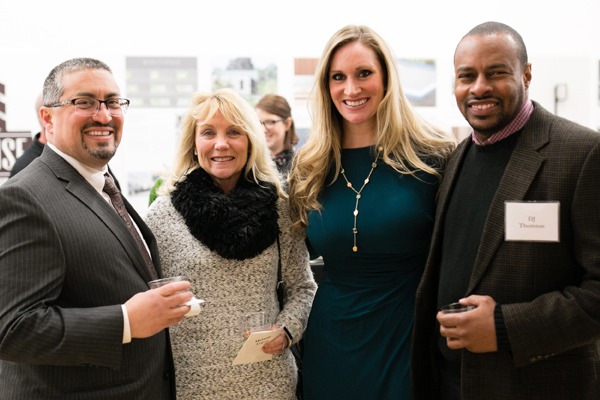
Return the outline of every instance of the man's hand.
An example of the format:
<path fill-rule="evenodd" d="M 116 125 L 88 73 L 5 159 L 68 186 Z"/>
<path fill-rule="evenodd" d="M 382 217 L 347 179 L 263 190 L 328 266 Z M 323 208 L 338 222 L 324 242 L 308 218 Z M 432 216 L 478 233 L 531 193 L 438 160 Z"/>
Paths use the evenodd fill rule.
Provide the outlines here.
<path fill-rule="evenodd" d="M 132 338 L 147 338 L 181 321 L 186 313 L 190 310 L 190 306 L 182 304 L 193 298 L 193 293 L 188 290 L 192 287 L 188 281 L 177 281 L 161 287 L 136 294 L 125 303 L 127 310 L 130 326 Z"/>
<path fill-rule="evenodd" d="M 450 349 L 460 349 L 464 348 L 475 353 L 480 353 L 493 352 L 497 351 L 497 343 L 494 319 L 494 310 L 497 303 L 489 296 L 472 295 L 458 301 L 464 305 L 469 305 L 476 306 L 476 309 L 460 313 L 446 313 L 440 312 L 435 316 L 440 324 L 440 332 L 442 336 L 447 338 L 447 344 Z"/>

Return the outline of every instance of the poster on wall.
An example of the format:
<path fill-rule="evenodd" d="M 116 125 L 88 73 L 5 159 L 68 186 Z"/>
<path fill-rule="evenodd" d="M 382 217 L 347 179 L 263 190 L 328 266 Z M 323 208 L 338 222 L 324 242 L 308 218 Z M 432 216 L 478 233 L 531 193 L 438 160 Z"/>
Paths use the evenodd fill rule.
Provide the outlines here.
<path fill-rule="evenodd" d="M 8 180 L 11 171 L 16 161 L 25 151 L 29 147 L 33 141 L 31 132 L 27 131 L 7 131 L 6 101 L 5 92 L 6 86 L 0 82 L 0 186 Z"/>
<path fill-rule="evenodd" d="M 255 105 L 262 96 L 269 93 L 278 93 L 277 80 L 277 64 L 275 60 L 256 57 L 230 57 L 228 58 L 213 59 L 213 65 L 211 73 L 211 82 L 212 90 L 216 90 L 222 88 L 231 88 L 243 96 L 250 104 Z"/>
<path fill-rule="evenodd" d="M 2 132 L 6 131 L 6 126 L 5 95 L 5 88 L 4 84 L 0 83 L 0 132 Z"/>
<path fill-rule="evenodd" d="M 310 126 L 310 116 L 308 106 L 309 97 L 315 81 L 315 73 L 319 60 L 318 58 L 294 58 L 294 75 L 293 79 L 294 101 L 292 106 L 292 110 L 299 139 L 297 147 L 300 147 L 306 141 Z"/>
<path fill-rule="evenodd" d="M 126 117 L 124 136 L 115 160 L 111 164 L 131 201 L 139 212 L 145 211 L 148 203 L 148 194 L 158 178 L 164 173 L 172 158 L 181 116 L 189 106 L 191 97 L 198 89 L 198 66 L 196 57 L 126 57 L 126 89 L 125 96 L 132 102 Z"/>
<path fill-rule="evenodd" d="M 31 144 L 33 140 L 32 139 L 31 132 L 27 131 L 17 131 L 13 132 L 0 132 L 0 185 L 2 185 L 8 178 L 17 158 L 19 158 Z"/>
<path fill-rule="evenodd" d="M 413 106 L 418 107 L 432 107 L 436 106 L 437 74 L 435 61 L 431 59 L 398 59 L 397 64 L 400 77 L 400 81 L 406 96 Z"/>
<path fill-rule="evenodd" d="M 126 91 L 132 106 L 148 108 L 186 107 L 192 94 L 196 91 L 198 86 L 197 77 L 197 57 L 126 57 Z"/>

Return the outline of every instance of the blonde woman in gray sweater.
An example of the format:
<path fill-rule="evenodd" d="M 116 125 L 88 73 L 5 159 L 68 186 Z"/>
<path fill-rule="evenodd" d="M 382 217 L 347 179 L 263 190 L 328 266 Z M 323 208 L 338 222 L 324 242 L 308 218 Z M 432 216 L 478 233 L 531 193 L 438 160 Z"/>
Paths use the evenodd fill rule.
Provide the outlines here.
<path fill-rule="evenodd" d="M 240 96 L 229 88 L 213 92 L 196 94 L 184 119 L 173 171 L 160 189 L 161 194 L 151 207 L 146 218 L 157 239 L 164 276 L 184 275 L 192 284 L 195 293 L 207 301 L 198 316 L 187 318 L 175 329 L 170 330 L 175 366 L 178 399 L 265 399 L 294 400 L 297 371 L 293 356 L 288 348 L 302 337 L 316 288 L 309 264 L 308 253 L 302 238 L 291 233 L 288 203 L 266 145 L 263 130 L 254 109 Z M 285 326 L 287 330 L 263 346 L 262 351 L 273 356 L 269 361 L 239 365 L 231 365 L 244 341 L 239 323 L 241 316 L 251 312 L 264 312 L 270 325 Z M 280 262 L 286 300 L 281 311 L 276 293 L 277 273 Z"/>

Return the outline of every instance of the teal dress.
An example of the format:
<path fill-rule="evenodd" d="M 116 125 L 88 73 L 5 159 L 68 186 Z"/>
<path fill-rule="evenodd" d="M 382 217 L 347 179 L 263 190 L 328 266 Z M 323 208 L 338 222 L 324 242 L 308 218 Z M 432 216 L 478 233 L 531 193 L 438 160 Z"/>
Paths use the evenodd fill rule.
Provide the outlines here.
<path fill-rule="evenodd" d="M 324 262 L 324 272 L 315 297 L 304 338 L 303 371 L 305 400 L 367 399 L 382 400 L 410 400 L 410 343 L 416 290 L 424 268 L 434 221 L 435 197 L 438 185 L 436 177 L 423 173 L 416 176 L 399 174 L 380 160 L 361 194 L 357 224 L 357 252 L 353 252 L 353 234 L 356 194 L 349 188 L 341 174 L 333 185 L 325 187 L 320 196 L 322 212 L 309 212 L 307 241 L 313 255 L 322 255 Z M 342 164 L 348 179 L 358 191 L 370 171 L 374 156 L 372 147 L 342 150 Z"/>

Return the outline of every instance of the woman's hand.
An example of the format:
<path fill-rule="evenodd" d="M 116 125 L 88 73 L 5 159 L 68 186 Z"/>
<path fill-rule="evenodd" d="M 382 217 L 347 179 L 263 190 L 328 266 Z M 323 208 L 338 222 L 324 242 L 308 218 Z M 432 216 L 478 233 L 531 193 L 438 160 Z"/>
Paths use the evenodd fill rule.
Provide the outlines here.
<path fill-rule="evenodd" d="M 286 332 L 282 329 L 279 335 L 270 341 L 264 344 L 262 348 L 263 352 L 274 355 L 278 354 L 282 354 L 285 350 L 285 349 L 291 345 L 291 341 Z M 274 325 L 272 328 L 273 330 L 281 328 L 281 325 Z"/>

